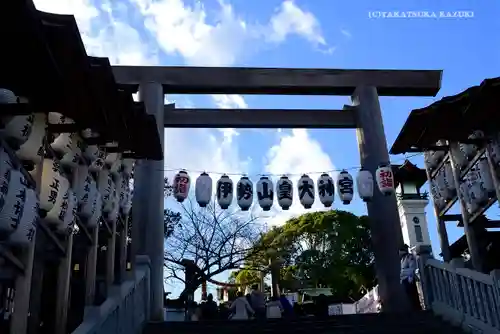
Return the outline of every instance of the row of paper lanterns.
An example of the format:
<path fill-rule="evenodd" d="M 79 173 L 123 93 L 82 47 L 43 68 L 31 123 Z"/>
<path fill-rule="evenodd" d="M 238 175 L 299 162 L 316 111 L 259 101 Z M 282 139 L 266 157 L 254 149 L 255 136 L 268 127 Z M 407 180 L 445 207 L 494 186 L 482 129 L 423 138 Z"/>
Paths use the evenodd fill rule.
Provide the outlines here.
<path fill-rule="evenodd" d="M 479 151 L 478 145 L 459 143 L 459 150 L 455 152 L 453 157 L 460 168 L 466 167 L 469 162 L 476 156 Z M 446 155 L 446 151 L 442 150 L 443 151 L 430 151 L 424 152 L 424 158 L 427 165 L 430 169 L 435 169 Z M 496 135 L 487 146 L 490 156 L 497 166 L 500 162 L 500 150 L 499 135 Z M 476 131 L 467 138 L 469 139 L 480 139 L 485 137 L 483 132 L 479 131 Z M 447 141 L 441 140 L 438 141 L 436 146 L 443 146 L 447 145 Z"/>
<path fill-rule="evenodd" d="M 293 202 L 294 187 L 292 182 L 287 176 L 283 176 L 277 181 L 276 188 L 269 177 L 262 176 L 256 185 L 256 192 L 258 203 L 264 211 L 269 211 L 273 205 L 275 196 L 278 203 L 283 210 L 288 210 Z M 344 170 L 339 173 L 336 185 L 332 177 L 325 172 L 317 179 L 317 191 L 320 202 L 326 207 L 331 207 L 334 201 L 336 187 L 339 198 L 344 204 L 348 204 L 352 201 L 354 193 L 354 180 L 348 171 Z M 247 177 L 243 175 L 236 185 L 236 198 L 238 206 L 245 212 L 252 206 L 254 198 L 254 187 L 252 181 Z M 218 204 L 223 209 L 227 209 L 233 202 L 233 181 L 224 173 L 216 183 L 216 196 Z M 195 188 L 195 197 L 200 207 L 205 207 L 210 203 L 213 191 L 211 178 L 207 173 L 203 173 L 196 179 Z M 315 183 L 308 175 L 304 175 L 299 179 L 296 190 L 301 204 L 307 209 L 311 208 L 315 200 Z M 394 176 L 390 165 L 382 163 L 376 171 L 376 181 L 379 191 L 386 196 L 394 193 Z M 373 197 L 374 187 L 374 179 L 371 172 L 362 168 L 358 173 L 356 179 L 358 194 L 363 201 L 368 202 Z M 177 201 L 182 202 L 188 197 L 191 183 L 189 174 L 185 170 L 181 170 L 173 179 L 173 195 Z"/>
<path fill-rule="evenodd" d="M 113 175 L 108 169 L 101 170 L 98 174 L 97 180 L 93 179 L 86 166 L 81 166 L 75 170 L 75 185 L 72 187 L 69 181 L 62 172 L 58 161 L 50 159 L 44 159 L 42 167 L 42 174 L 39 197 L 34 190 L 28 187 L 26 179 L 20 171 L 12 167 L 9 157 L 5 150 L 0 149 L 0 196 L 2 205 L 0 205 L 0 231 L 9 235 L 9 241 L 15 244 L 23 245 L 28 243 L 32 240 L 39 210 L 45 211 L 44 221 L 52 226 L 57 232 L 64 233 L 73 227 L 76 214 L 90 227 L 95 227 L 102 216 L 112 222 L 116 221 L 119 213 L 128 215 L 131 208 L 131 190 L 129 184 L 130 177 L 122 173 Z"/>
<path fill-rule="evenodd" d="M 9 138 L 11 142 L 15 144 L 16 154 L 21 160 L 30 161 L 36 164 L 42 160 L 44 151 L 42 146 L 48 124 L 73 124 L 74 121 L 57 112 L 49 112 L 48 115 L 40 113 L 16 116 L 5 116 L 1 118 L 4 126 L 1 130 L 3 136 Z M 124 168 L 126 173 L 130 174 L 134 161 L 133 159 L 119 159 L 119 153 L 107 153 L 97 145 L 86 145 L 84 140 L 92 137 L 95 135 L 89 128 L 79 133 L 65 133 L 55 134 L 54 139 L 50 144 L 51 148 L 62 157 L 60 160 L 61 165 L 69 167 L 76 167 L 82 162 L 88 163 L 90 171 L 95 172 L 100 171 L 106 164 L 111 171 L 118 171 L 119 168 Z M 17 103 L 28 103 L 22 98 L 18 98 L 12 91 L 4 89 L 0 89 L 0 103 L 8 104 Z"/>
<path fill-rule="evenodd" d="M 483 203 L 487 202 L 489 198 L 495 196 L 495 187 L 487 159 L 484 155 L 478 161 L 475 166 L 471 169 L 457 187 L 453 176 L 451 162 L 446 162 L 443 167 L 438 171 L 436 176 L 431 182 L 430 186 L 433 199 L 438 208 L 442 209 L 448 201 L 452 200 L 457 194 L 462 198 L 465 203 L 469 213 L 475 212 Z"/>
<path fill-rule="evenodd" d="M 127 216 L 130 212 L 132 195 L 129 183 L 134 163 L 133 159 L 122 159 L 118 153 L 106 154 L 97 147 L 85 146 L 79 134 L 58 134 L 50 146 L 62 156 L 61 160 L 44 158 L 43 140 L 46 134 L 47 116 L 43 114 L 1 117 L 4 126 L 1 130 L 2 136 L 15 145 L 16 154 L 21 160 L 33 162 L 36 167 L 41 161 L 42 173 L 39 196 L 27 186 L 27 182 L 21 171 L 14 168 L 8 153 L 0 146 L 0 233 L 9 235 L 9 242 L 20 245 L 27 244 L 32 240 L 39 211 L 44 210 L 44 221 L 53 226 L 55 230 L 63 233 L 72 228 L 76 214 L 91 227 L 96 226 L 101 216 L 110 221 L 116 221 L 119 212 Z M 18 99 L 11 91 L 0 89 L 0 103 L 17 103 Z M 50 123 L 74 123 L 69 119 L 65 119 L 61 114 L 49 113 Z M 73 187 L 62 170 L 62 166 L 71 167 L 74 183 Z M 38 174 L 36 169 L 31 172 L 32 176 Z M 79 159 L 83 153 L 87 159 Z M 82 164 L 85 160 L 91 164 Z M 92 174 L 98 175 L 95 180 Z M 87 131 L 87 135 L 93 135 Z"/>

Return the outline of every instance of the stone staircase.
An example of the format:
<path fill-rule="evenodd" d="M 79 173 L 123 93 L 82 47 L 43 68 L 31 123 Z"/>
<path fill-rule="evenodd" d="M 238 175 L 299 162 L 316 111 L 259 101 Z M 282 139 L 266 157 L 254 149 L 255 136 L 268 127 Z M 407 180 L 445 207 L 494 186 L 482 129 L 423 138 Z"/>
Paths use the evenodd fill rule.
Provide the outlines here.
<path fill-rule="evenodd" d="M 461 329 L 453 327 L 429 311 L 424 311 L 415 313 L 399 314 L 383 313 L 342 315 L 321 319 L 309 318 L 289 320 L 285 319 L 259 321 L 217 321 L 195 322 L 177 322 L 151 323 L 146 326 L 143 332 L 145 334 L 162 334 L 166 333 L 185 334 L 203 334 L 207 333 L 222 334 L 239 334 L 250 333 L 255 334 L 262 333 L 319 334 L 334 333 L 345 334 L 349 333 L 356 334 L 424 334 L 463 333 Z"/>

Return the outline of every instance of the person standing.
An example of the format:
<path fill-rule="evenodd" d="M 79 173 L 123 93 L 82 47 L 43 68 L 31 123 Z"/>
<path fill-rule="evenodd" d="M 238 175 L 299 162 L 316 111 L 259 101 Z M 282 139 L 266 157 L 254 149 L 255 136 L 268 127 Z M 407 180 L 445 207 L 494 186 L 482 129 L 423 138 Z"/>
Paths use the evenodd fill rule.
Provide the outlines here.
<path fill-rule="evenodd" d="M 400 281 L 408 297 L 408 299 L 413 310 L 421 310 L 420 300 L 416 283 L 416 279 L 417 263 L 415 256 L 409 252 L 409 248 L 406 244 L 401 247 L 399 252 L 401 264 Z"/>
<path fill-rule="evenodd" d="M 208 294 L 206 302 L 202 304 L 202 319 L 205 320 L 212 320 L 216 319 L 218 315 L 218 311 L 217 304 L 213 299 L 213 296 L 210 292 L 210 294 Z"/>
<path fill-rule="evenodd" d="M 274 319 L 281 318 L 284 310 L 279 298 L 275 296 L 273 296 L 270 302 L 268 302 L 266 309 L 266 318 L 269 319 Z"/>
<path fill-rule="evenodd" d="M 230 309 L 232 313 L 231 320 L 248 320 L 250 317 L 254 312 L 254 311 L 241 291 L 237 291 L 237 298 L 232 303 Z"/>
<path fill-rule="evenodd" d="M 260 287 L 256 284 L 252 286 L 252 291 L 250 295 L 251 305 L 255 313 L 256 318 L 260 319 L 264 319 L 266 316 L 266 311 L 265 296 L 263 292 L 259 291 L 258 287 Z"/>

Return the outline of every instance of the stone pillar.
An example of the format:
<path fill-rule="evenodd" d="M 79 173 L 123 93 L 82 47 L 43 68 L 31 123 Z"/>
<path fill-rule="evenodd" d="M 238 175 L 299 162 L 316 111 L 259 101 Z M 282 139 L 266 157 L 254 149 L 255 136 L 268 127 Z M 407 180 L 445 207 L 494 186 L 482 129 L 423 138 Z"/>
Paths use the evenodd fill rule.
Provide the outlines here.
<path fill-rule="evenodd" d="M 432 296 L 432 290 L 431 285 L 430 278 L 426 271 L 426 264 L 427 260 L 433 258 L 431 245 L 417 245 L 414 250 L 416 254 L 420 280 L 419 280 L 421 296 L 421 299 L 423 299 L 424 308 L 428 310 L 431 308 Z"/>
<path fill-rule="evenodd" d="M 265 291 L 265 273 L 264 271 L 260 271 L 260 291 L 264 293 Z"/>
<path fill-rule="evenodd" d="M 379 285 L 379 292 L 382 304 L 382 311 L 391 312 L 403 312 L 409 310 L 410 305 L 407 297 L 400 283 L 400 261 L 398 252 L 403 240 L 395 195 L 385 196 L 375 189 L 372 201 L 367 204 L 368 215 L 370 219 L 370 224 L 375 260 L 376 273 Z M 361 165 L 374 174 L 380 163 L 389 163 L 389 157 L 381 112 L 376 88 L 363 86 L 356 89 L 351 99 L 357 114 L 357 135 L 360 155 Z"/>
<path fill-rule="evenodd" d="M 164 165 L 163 161 L 138 160 L 135 167 L 134 175 L 133 218 L 132 226 L 133 242 L 133 255 L 147 255 L 151 263 L 150 306 L 151 321 L 164 321 L 163 302 L 163 273 L 164 251 L 164 233 L 163 220 L 164 200 L 163 191 Z M 162 84 L 154 82 L 147 82 L 140 85 L 139 94 L 140 99 L 145 105 L 147 113 L 155 116 L 162 147 L 164 147 L 164 97 Z"/>

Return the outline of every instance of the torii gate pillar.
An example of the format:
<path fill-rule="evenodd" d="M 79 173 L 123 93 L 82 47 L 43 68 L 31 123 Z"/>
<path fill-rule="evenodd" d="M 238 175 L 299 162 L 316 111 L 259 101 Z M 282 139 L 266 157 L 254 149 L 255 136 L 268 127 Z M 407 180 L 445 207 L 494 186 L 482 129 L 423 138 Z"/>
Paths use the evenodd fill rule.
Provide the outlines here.
<path fill-rule="evenodd" d="M 374 249 L 376 273 L 379 287 L 383 311 L 394 312 L 400 312 L 409 310 L 409 302 L 400 282 L 400 270 L 398 254 L 399 247 L 404 244 L 403 240 L 395 195 L 385 196 L 379 191 L 375 189 L 372 201 L 367 204 L 368 215 L 370 219 L 372 243 Z M 376 88 L 363 86 L 356 89 L 351 99 L 357 115 L 357 137 L 359 148 L 361 166 L 367 169 L 374 175 L 380 163 L 390 163 L 379 100 Z"/>
<path fill-rule="evenodd" d="M 132 216 L 133 215 L 132 233 L 134 241 L 131 245 L 138 247 L 132 250 L 133 255 L 145 255 L 149 257 L 151 267 L 150 294 L 150 321 L 164 321 L 163 302 L 163 273 L 164 251 L 164 227 L 163 222 L 164 200 L 163 192 L 164 182 L 164 161 L 138 160 L 134 171 L 134 190 Z M 164 150 L 164 94 L 162 84 L 155 82 L 147 82 L 139 84 L 139 98 L 145 105 L 147 113 L 155 116 L 157 123 L 161 144 Z"/>

